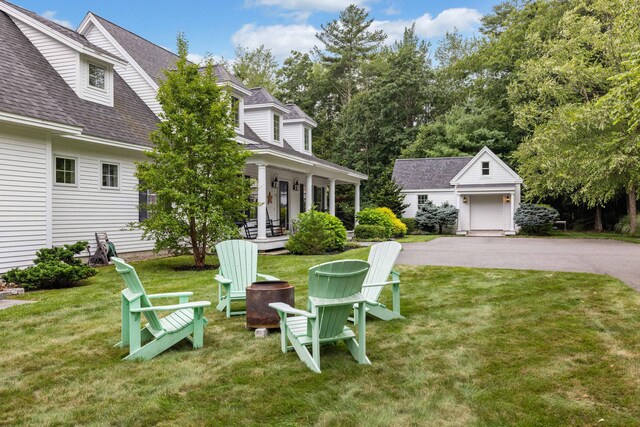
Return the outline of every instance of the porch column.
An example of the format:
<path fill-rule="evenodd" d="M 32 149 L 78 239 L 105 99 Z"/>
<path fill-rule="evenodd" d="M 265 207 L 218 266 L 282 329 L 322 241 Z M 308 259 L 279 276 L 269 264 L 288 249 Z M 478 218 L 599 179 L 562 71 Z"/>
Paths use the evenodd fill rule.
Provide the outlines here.
<path fill-rule="evenodd" d="M 266 239 L 266 227 L 267 207 L 266 186 L 267 188 L 266 168 L 267 164 L 258 164 L 258 197 L 257 220 L 258 224 L 257 235 L 257 239 Z"/>
<path fill-rule="evenodd" d="M 305 201 L 305 209 L 307 212 L 311 210 L 313 203 L 313 175 L 311 174 L 307 174 L 306 179 L 305 190 L 306 194 Z"/>
<path fill-rule="evenodd" d="M 354 210 L 355 214 L 357 214 L 360 210 L 360 182 L 358 182 L 355 186 L 355 191 Z M 355 222 L 356 226 L 357 224 L 357 219 Z"/>
<path fill-rule="evenodd" d="M 511 231 L 515 231 L 515 220 L 514 222 L 515 206 L 516 201 L 515 198 L 515 192 L 511 192 L 513 193 L 510 193 L 511 204 L 510 202 L 511 218 L 511 222 L 510 220 L 511 227 Z"/>
<path fill-rule="evenodd" d="M 457 197 L 458 218 L 457 221 L 457 232 L 461 232 L 461 218 L 462 206 L 462 195 L 458 194 Z"/>
<path fill-rule="evenodd" d="M 336 212 L 335 205 L 335 190 L 336 180 L 334 179 L 330 179 L 329 203 L 329 211 L 330 215 L 335 216 Z"/>

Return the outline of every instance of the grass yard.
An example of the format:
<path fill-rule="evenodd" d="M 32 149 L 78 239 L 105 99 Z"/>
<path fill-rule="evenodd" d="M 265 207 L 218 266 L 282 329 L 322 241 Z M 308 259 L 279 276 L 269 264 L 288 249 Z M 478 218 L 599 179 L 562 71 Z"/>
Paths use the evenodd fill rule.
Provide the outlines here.
<path fill-rule="evenodd" d="M 183 343 L 147 362 L 121 362 L 126 351 L 112 346 L 120 339 L 119 292 L 123 286 L 112 267 L 103 268 L 88 286 L 63 290 L 36 292 L 24 296 L 39 302 L 1 311 L 2 344 L 0 355 L 0 425 L 312 425 L 599 425 L 640 425 L 640 295 L 616 279 L 598 275 L 455 268 L 402 266 L 402 307 L 406 320 L 387 322 L 369 320 L 367 350 L 373 366 L 359 366 L 342 344 L 322 349 L 322 375 L 310 372 L 293 352 L 283 356 L 279 349 L 279 333 L 259 341 L 245 328 L 242 316 L 228 320 L 211 308 L 205 314 L 211 322 L 205 331 L 205 348 L 195 351 Z M 175 272 L 173 267 L 191 262 L 185 257 L 134 263 L 149 293 L 184 290 L 195 290 L 195 300 L 216 298 L 212 272 Z M 296 305 L 305 306 L 307 269 L 314 264 L 340 258 L 366 258 L 368 247 L 335 256 L 313 257 L 274 256 L 260 257 L 260 271 L 281 277 L 296 285 Z"/>
<path fill-rule="evenodd" d="M 610 232 L 604 232 L 600 233 L 596 232 L 587 232 L 569 231 L 553 230 L 549 236 L 530 236 L 519 234 L 515 236 L 510 236 L 508 237 L 529 238 L 554 238 L 577 239 L 591 239 L 614 240 L 640 244 L 640 237 L 636 237 Z"/>

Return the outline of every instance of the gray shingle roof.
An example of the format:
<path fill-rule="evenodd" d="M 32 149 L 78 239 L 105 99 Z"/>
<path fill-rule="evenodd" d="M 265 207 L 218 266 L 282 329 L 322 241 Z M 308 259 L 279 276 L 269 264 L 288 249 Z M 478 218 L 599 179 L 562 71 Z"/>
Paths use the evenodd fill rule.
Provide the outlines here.
<path fill-rule="evenodd" d="M 434 189 L 446 189 L 451 188 L 450 182 L 470 161 L 474 157 L 448 157 L 444 158 L 397 159 L 394 166 L 393 177 L 397 184 L 405 190 Z"/>
<path fill-rule="evenodd" d="M 277 105 L 285 109 L 287 109 L 284 104 L 262 87 L 250 89 L 253 94 L 249 97 L 245 98 L 245 105 L 250 105 L 267 104 L 272 103 Z"/>
<path fill-rule="evenodd" d="M 163 70 L 175 68 L 175 64 L 179 58 L 176 54 L 149 41 L 91 12 L 100 23 L 114 38 L 152 79 L 157 83 L 164 77 Z"/>
<path fill-rule="evenodd" d="M 313 119 L 302 110 L 298 105 L 291 103 L 285 105 L 288 110 L 289 108 L 289 113 L 284 115 L 284 120 L 306 119 L 314 123 L 317 123 Z"/>
<path fill-rule="evenodd" d="M 114 108 L 79 98 L 47 61 L 5 13 L 0 12 L 0 111 L 17 114 L 58 123 L 82 127 L 82 134 L 146 146 L 151 144 L 148 137 L 149 133 L 156 128 L 157 117 L 118 75 L 114 75 Z"/>
<path fill-rule="evenodd" d="M 102 54 L 122 60 L 119 56 L 113 54 L 91 43 L 82 35 L 73 30 L 56 23 L 37 14 L 31 11 L 4 0 L 0 0 L 0 2 L 6 4 L 20 12 L 41 23 L 61 34 L 73 40 Z"/>

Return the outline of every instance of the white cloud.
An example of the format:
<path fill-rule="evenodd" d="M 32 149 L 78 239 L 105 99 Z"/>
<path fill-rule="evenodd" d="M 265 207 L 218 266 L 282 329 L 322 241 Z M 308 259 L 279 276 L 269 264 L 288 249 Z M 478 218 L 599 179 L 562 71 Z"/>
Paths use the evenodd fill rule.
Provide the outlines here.
<path fill-rule="evenodd" d="M 211 58 L 212 62 L 215 64 L 226 62 L 228 63 L 230 62 L 225 60 L 222 56 L 206 54 L 192 53 L 188 53 L 187 59 L 193 63 L 204 66 L 208 58 Z"/>
<path fill-rule="evenodd" d="M 192 62 L 198 64 L 200 64 L 204 62 L 205 58 L 205 56 L 201 54 L 195 53 L 190 53 L 187 55 L 187 59 Z"/>
<path fill-rule="evenodd" d="M 400 14 L 400 10 L 392 6 L 390 6 L 384 10 L 384 13 L 387 15 L 396 15 Z"/>
<path fill-rule="evenodd" d="M 331 12 L 339 11 L 345 8 L 351 4 L 355 4 L 359 6 L 364 6 L 369 0 L 245 0 L 245 6 L 250 7 L 260 6 L 277 7 L 288 10 L 316 11 Z"/>
<path fill-rule="evenodd" d="M 288 56 L 291 50 L 306 52 L 316 45 L 322 47 L 321 43 L 314 35 L 320 30 L 309 24 L 271 25 L 261 26 L 252 23 L 245 25 L 232 36 L 232 44 L 254 49 L 263 44 L 271 50 L 278 60 L 282 60 Z M 423 38 L 431 38 L 438 37 L 455 28 L 462 32 L 468 32 L 473 30 L 480 24 L 481 13 L 475 9 L 461 8 L 451 8 L 443 11 L 433 18 L 428 12 L 414 20 L 375 20 L 372 24 L 372 29 L 383 29 L 388 35 L 387 43 L 402 39 L 405 27 L 410 27 L 415 21 L 417 35 Z M 265 2 L 276 0 L 259 0 Z M 286 0 L 291 3 L 297 0 Z"/>
<path fill-rule="evenodd" d="M 305 53 L 315 45 L 320 43 L 315 36 L 318 30 L 313 26 L 306 24 L 278 25 L 266 26 L 257 26 L 253 24 L 246 24 L 232 36 L 232 41 L 234 45 L 239 45 L 253 50 L 263 44 L 280 60 L 288 56 L 291 50 L 297 50 Z"/>
<path fill-rule="evenodd" d="M 70 21 L 56 18 L 57 11 L 47 10 L 41 14 L 41 16 L 54 22 L 65 27 L 72 29 L 73 27 L 72 23 Z"/>
<path fill-rule="evenodd" d="M 387 33 L 388 37 L 387 42 L 391 42 L 403 38 L 404 29 L 415 23 L 416 28 L 416 32 L 420 37 L 429 38 L 438 37 L 443 35 L 448 31 L 452 31 L 455 27 L 461 32 L 469 32 L 476 28 L 480 23 L 480 19 L 482 15 L 478 10 L 466 8 L 451 8 L 442 11 L 434 19 L 430 14 L 426 13 L 414 20 L 377 20 L 372 23 L 373 29 L 382 29 Z"/>

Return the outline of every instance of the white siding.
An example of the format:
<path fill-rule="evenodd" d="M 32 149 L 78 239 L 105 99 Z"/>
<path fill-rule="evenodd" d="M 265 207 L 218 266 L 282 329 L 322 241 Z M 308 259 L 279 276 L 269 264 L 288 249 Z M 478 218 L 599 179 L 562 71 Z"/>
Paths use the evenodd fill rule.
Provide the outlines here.
<path fill-rule="evenodd" d="M 53 155 L 69 155 L 78 159 L 78 187 L 53 186 L 53 245 L 59 245 L 88 239 L 93 251 L 95 248 L 94 232 L 106 231 L 120 253 L 149 250 L 153 248 L 153 242 L 141 240 L 141 232 L 126 230 L 127 224 L 138 221 L 138 193 L 136 189 L 137 179 L 134 175 L 136 161 L 142 160 L 142 155 L 134 158 L 122 151 L 102 149 L 98 147 L 77 148 L 64 141 L 53 141 Z M 100 187 L 101 161 L 119 164 L 119 189 L 104 189 Z"/>
<path fill-rule="evenodd" d="M 89 58 L 83 55 L 81 59 L 81 68 L 79 86 L 81 94 L 80 96 L 84 99 L 109 106 L 113 106 L 113 101 L 114 97 L 113 68 L 111 65 Z M 89 64 L 93 64 L 105 68 L 105 85 L 104 89 L 97 88 L 89 85 Z"/>
<path fill-rule="evenodd" d="M 475 185 L 496 184 L 505 183 L 513 183 L 516 181 L 508 169 L 499 163 L 491 156 L 487 153 L 485 153 L 474 162 L 460 178 L 458 184 L 462 185 L 466 185 L 470 184 Z M 482 173 L 482 162 L 486 162 L 488 161 L 490 165 L 490 174 L 483 176 Z"/>
<path fill-rule="evenodd" d="M 271 110 L 267 108 L 261 108 L 259 109 L 245 109 L 244 116 L 245 123 L 264 141 L 271 142 L 272 140 Z"/>
<path fill-rule="evenodd" d="M 46 246 L 47 207 L 46 196 L 47 172 L 45 135 L 32 134 L 34 135 L 0 133 L 0 273 L 12 268 L 29 265 L 33 259 L 35 251 Z"/>
<path fill-rule="evenodd" d="M 138 95 L 156 115 L 160 114 L 162 108 L 156 98 L 156 89 L 136 70 L 131 63 L 126 66 L 115 66 L 115 70 L 120 76 Z M 86 32 L 85 36 L 90 42 L 103 49 L 122 58 L 122 53 L 118 50 L 98 28 L 92 25 L 90 29 Z"/>
<path fill-rule="evenodd" d="M 78 77 L 80 65 L 79 53 L 69 47 L 24 23 L 14 18 L 14 21 L 18 27 L 47 60 L 60 75 L 64 79 L 66 83 L 78 93 L 79 88 L 78 83 Z"/>
<path fill-rule="evenodd" d="M 299 151 L 303 151 L 303 147 L 304 135 L 303 133 L 304 129 L 304 125 L 301 123 L 285 123 L 283 127 L 283 132 L 284 138 L 295 150 Z"/>
<path fill-rule="evenodd" d="M 432 191 L 426 190 L 422 192 L 405 193 L 405 204 L 410 204 L 404 212 L 403 217 L 408 218 L 415 218 L 418 208 L 418 194 L 428 194 L 428 199 L 437 205 L 441 205 L 446 202 L 454 206 L 457 204 L 455 191 Z"/>
<path fill-rule="evenodd" d="M 471 197 L 467 196 L 467 203 L 464 203 L 462 197 L 460 197 L 459 211 L 459 215 L 458 219 L 459 223 L 459 230 L 464 231 L 470 231 L 470 212 L 469 205 L 470 207 L 469 201 Z"/>

